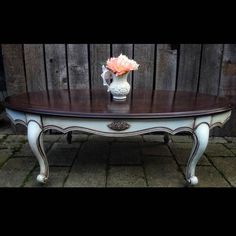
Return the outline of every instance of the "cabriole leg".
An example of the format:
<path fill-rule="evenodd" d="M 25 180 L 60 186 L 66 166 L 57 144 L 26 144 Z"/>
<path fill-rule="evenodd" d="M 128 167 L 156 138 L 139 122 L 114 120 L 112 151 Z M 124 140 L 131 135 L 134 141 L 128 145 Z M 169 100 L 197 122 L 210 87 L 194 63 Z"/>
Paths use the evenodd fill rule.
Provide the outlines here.
<path fill-rule="evenodd" d="M 38 160 L 40 167 L 40 173 L 37 177 L 37 181 L 41 183 L 46 183 L 47 180 L 49 176 L 49 168 L 48 163 L 45 152 L 43 146 L 43 141 L 42 136 L 43 138 L 43 132 L 41 128 L 38 123 L 34 121 L 30 121 L 28 124 L 28 141 L 31 148 L 34 154 Z"/>
<path fill-rule="evenodd" d="M 209 137 L 209 128 L 208 124 L 204 123 L 202 123 L 196 128 L 193 134 L 194 140 L 194 145 L 192 149 L 192 151 L 187 164 L 186 171 L 186 178 L 188 182 L 192 185 L 196 185 L 198 183 L 198 179 L 195 175 L 195 169 L 198 162 L 201 157 L 204 153 L 206 149 L 208 143 Z"/>

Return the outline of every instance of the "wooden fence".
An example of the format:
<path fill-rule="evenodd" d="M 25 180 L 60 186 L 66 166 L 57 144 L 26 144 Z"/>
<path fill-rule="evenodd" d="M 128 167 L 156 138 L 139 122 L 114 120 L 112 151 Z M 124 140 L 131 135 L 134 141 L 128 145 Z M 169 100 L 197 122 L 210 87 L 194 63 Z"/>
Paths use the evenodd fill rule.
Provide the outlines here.
<path fill-rule="evenodd" d="M 73 88 L 102 88 L 101 71 L 101 67 L 109 56 L 117 56 L 122 53 L 136 60 L 140 65 L 139 70 L 133 73 L 129 79 L 133 89 L 138 88 L 143 88 L 192 91 L 216 95 L 236 95 L 236 44 L 2 44 L 2 51 L 4 66 L 7 94 L 9 95 L 21 93 L 27 91 Z M 219 135 L 236 136 L 236 112 L 234 111 L 231 121 L 221 130 L 215 130 L 213 135 Z"/>

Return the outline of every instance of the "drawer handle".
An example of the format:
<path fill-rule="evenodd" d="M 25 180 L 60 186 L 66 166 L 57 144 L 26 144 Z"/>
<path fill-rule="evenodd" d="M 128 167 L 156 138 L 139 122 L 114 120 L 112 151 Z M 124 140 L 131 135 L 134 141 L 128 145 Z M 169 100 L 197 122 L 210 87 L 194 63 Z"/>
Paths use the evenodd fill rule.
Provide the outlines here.
<path fill-rule="evenodd" d="M 113 122 L 107 125 L 110 129 L 117 131 L 122 131 L 127 129 L 131 126 L 125 121 L 113 121 Z"/>

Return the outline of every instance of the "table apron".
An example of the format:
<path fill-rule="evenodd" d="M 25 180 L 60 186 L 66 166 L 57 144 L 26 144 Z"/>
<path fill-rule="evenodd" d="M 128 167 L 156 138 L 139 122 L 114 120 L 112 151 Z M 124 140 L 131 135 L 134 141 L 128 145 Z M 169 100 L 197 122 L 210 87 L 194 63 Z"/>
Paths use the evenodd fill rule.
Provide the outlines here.
<path fill-rule="evenodd" d="M 167 133 L 174 134 L 179 132 L 186 131 L 192 133 L 200 124 L 205 123 L 211 128 L 218 126 L 220 127 L 224 125 L 230 117 L 231 111 L 222 112 L 222 113 L 213 114 L 206 116 L 191 117 L 169 118 L 157 118 L 147 119 L 143 118 L 137 119 L 114 119 L 108 118 L 104 119 L 92 118 L 85 118 L 65 117 L 42 115 L 25 113 L 16 111 L 9 109 L 5 109 L 8 116 L 12 121 L 15 124 L 19 123 L 27 126 L 29 122 L 33 121 L 39 124 L 43 131 L 50 129 L 55 129 L 64 133 L 75 130 L 107 136 L 115 136 L 119 137 L 126 136 L 130 136 L 158 131 L 169 132 Z"/>

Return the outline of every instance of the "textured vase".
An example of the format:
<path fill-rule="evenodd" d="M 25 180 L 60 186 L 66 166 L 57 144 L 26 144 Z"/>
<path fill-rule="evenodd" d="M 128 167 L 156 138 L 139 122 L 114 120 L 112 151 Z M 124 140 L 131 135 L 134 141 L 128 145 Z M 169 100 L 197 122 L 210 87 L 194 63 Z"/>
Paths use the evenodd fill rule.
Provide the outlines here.
<path fill-rule="evenodd" d="M 129 94 L 130 90 L 130 85 L 127 81 L 127 78 L 129 73 L 127 73 L 121 76 L 117 76 L 114 74 L 112 74 L 112 78 L 113 78 L 112 82 L 109 87 L 109 90 L 113 96 L 113 99 L 116 100 L 125 100 L 127 95 Z"/>

